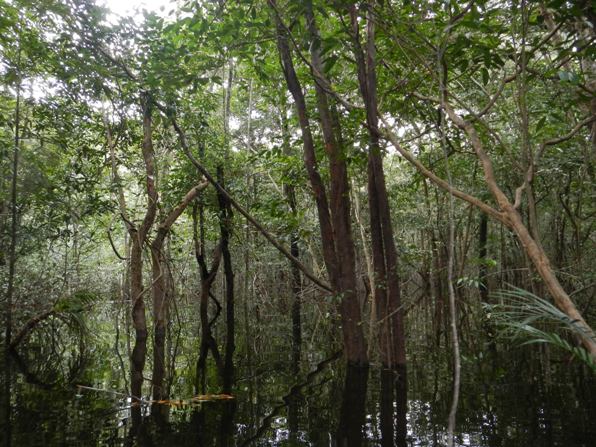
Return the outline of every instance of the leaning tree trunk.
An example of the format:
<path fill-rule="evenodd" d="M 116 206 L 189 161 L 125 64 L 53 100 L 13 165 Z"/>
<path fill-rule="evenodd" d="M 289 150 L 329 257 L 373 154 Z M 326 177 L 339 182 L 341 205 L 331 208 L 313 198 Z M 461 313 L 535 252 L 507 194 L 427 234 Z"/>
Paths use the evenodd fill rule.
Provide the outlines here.
<path fill-rule="evenodd" d="M 560 283 L 543 248 L 532 236 L 524 223 L 514 203 L 509 200 L 497 183 L 492 163 L 486 151 L 474 126 L 469 122 L 457 115 L 451 105 L 445 100 L 443 106 L 451 120 L 467 134 L 479 160 L 483 168 L 485 181 L 500 210 L 497 214 L 498 218 L 514 232 L 521 243 L 526 254 L 533 264 L 558 308 L 562 310 L 565 314 L 581 328 L 582 336 L 582 343 L 593 359 L 596 359 L 596 336 Z M 495 215 L 494 209 L 491 215 Z"/>
<path fill-rule="evenodd" d="M 514 231 L 525 252 L 543 281 L 556 306 L 566 314 L 580 329 L 582 333 L 581 337 L 582 343 L 593 359 L 596 359 L 596 335 L 591 327 L 587 323 L 571 298 L 562 287 L 543 248 L 538 245 L 523 222 L 517 208 L 517 204 L 510 201 L 497 183 L 492 163 L 474 126 L 471 122 L 465 120 L 455 112 L 451 104 L 444 98 L 441 102 L 444 109 L 452 122 L 466 133 L 483 169 L 485 182 L 499 208 L 498 210 L 476 197 L 457 189 L 428 169 L 410 152 L 401 145 L 398 138 L 387 121 L 378 110 L 377 115 L 384 124 L 384 128 L 379 130 L 383 137 L 389 140 L 398 152 L 422 174 L 434 183 L 459 198 L 468 202 Z"/>

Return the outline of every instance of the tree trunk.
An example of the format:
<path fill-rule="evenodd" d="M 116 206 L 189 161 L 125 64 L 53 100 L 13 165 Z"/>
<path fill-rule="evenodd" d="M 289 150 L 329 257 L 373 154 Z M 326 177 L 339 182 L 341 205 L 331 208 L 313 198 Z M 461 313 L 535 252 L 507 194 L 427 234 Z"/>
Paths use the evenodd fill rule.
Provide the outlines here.
<path fill-rule="evenodd" d="M 198 262 L 201 274 L 201 289 L 199 298 L 200 308 L 199 308 L 201 327 L 201 340 L 198 358 L 196 368 L 195 392 L 206 392 L 206 364 L 209 351 L 211 351 L 219 373 L 222 377 L 224 366 L 216 342 L 211 332 L 211 325 L 208 316 L 208 306 L 211 288 L 216 277 L 221 259 L 221 242 L 214 251 L 211 267 L 208 271 L 203 256 L 199 250 L 196 234 L 196 212 L 193 213 L 194 225 L 195 254 Z"/>
<path fill-rule="evenodd" d="M 315 83 L 318 107 L 325 144 L 325 148 L 330 164 L 330 202 L 327 201 L 327 195 L 325 187 L 318 171 L 312 135 L 304 95 L 295 71 L 288 42 L 288 36 L 280 18 L 276 14 L 278 48 L 287 85 L 294 99 L 303 138 L 304 161 L 316 202 L 323 250 L 323 256 L 334 294 L 339 297 L 345 355 L 349 363 L 357 365 L 366 365 L 368 361 L 361 321 L 361 312 L 356 293 L 355 250 L 351 232 L 351 223 L 348 180 L 345 158 L 337 137 L 334 132 L 334 124 L 326 93 Z M 318 40 L 318 34 L 312 13 L 312 7 L 310 3 L 306 9 L 308 24 L 312 40 Z M 315 69 L 320 68 L 320 57 L 316 43 L 313 42 L 311 56 Z M 275 0 L 270 0 L 272 8 L 277 13 Z"/>
<path fill-rule="evenodd" d="M 159 400 L 168 398 L 164 388 L 165 368 L 165 348 L 167 317 L 167 285 L 165 267 L 166 260 L 164 254 L 164 243 L 174 223 L 187 207 L 208 184 L 204 182 L 192 188 L 183 199 L 167 216 L 159 226 L 157 233 L 151 245 L 152 269 L 153 320 L 154 330 L 153 357 L 153 373 L 152 377 L 153 389 L 153 400 Z"/>
<path fill-rule="evenodd" d="M 337 279 L 335 286 L 340 298 L 340 310 L 344 343 L 347 353 L 348 361 L 353 364 L 363 365 L 368 363 L 367 351 L 364 337 L 360 304 L 356 292 L 355 247 L 352 233 L 349 186 L 345 149 L 341 143 L 341 131 L 338 120 L 334 118 L 327 94 L 315 79 L 315 90 L 317 98 L 317 106 L 327 155 L 329 159 L 330 173 L 330 208 L 336 253 Z M 306 9 L 306 18 L 311 40 L 311 62 L 314 69 L 319 73 L 323 72 L 322 62 L 320 54 L 320 37 L 316 24 L 311 2 L 307 2 Z"/>
<path fill-rule="evenodd" d="M 223 382 L 223 393 L 230 393 L 234 378 L 234 369 L 233 356 L 235 349 L 235 323 L 234 290 L 234 277 L 231 256 L 229 248 L 229 243 L 231 232 L 232 213 L 230 203 L 223 194 L 218 193 L 220 231 L 221 237 L 221 248 L 222 252 L 225 281 L 225 299 L 226 321 L 226 341 L 224 359 Z M 224 185 L 223 168 L 220 166 L 217 171 L 219 184 Z"/>
<path fill-rule="evenodd" d="M 291 279 L 292 301 L 291 317 L 292 319 L 292 366 L 294 374 L 298 374 L 301 354 L 302 333 L 301 328 L 301 296 L 302 288 L 300 271 L 295 264 L 291 264 Z M 296 258 L 300 258 L 299 241 L 299 234 L 297 226 L 297 208 L 295 188 L 291 182 L 287 182 L 283 186 L 286 199 L 289 207 L 293 222 L 290 238 L 290 250 L 292 255 Z M 285 98 L 282 94 L 282 102 L 283 108 L 280 112 L 284 155 L 291 156 L 289 128 L 286 115 L 286 103 Z"/>
<path fill-rule="evenodd" d="M 235 311 L 234 278 L 231 255 L 229 247 L 232 228 L 232 212 L 230 202 L 225 194 L 218 190 L 217 196 L 219 208 L 219 221 L 225 283 L 225 306 L 226 340 L 222 381 L 223 381 L 223 393 L 231 393 L 232 386 L 234 379 L 234 368 L 233 357 L 235 349 Z M 227 85 L 224 91 L 223 113 L 224 131 L 224 158 L 227 163 L 229 156 L 229 142 L 230 138 L 229 125 L 234 69 L 233 60 L 229 59 L 228 66 Z M 225 189 L 224 172 L 223 165 L 218 165 L 216 174 L 218 183 Z"/>
<path fill-rule="evenodd" d="M 314 143 L 304 95 L 295 71 L 289 46 L 287 33 L 278 18 L 277 23 L 277 43 L 287 86 L 294 100 L 302 135 L 304 163 L 315 200 L 319 223 L 324 260 L 328 275 L 333 288 L 337 281 L 336 250 L 335 252 L 334 236 L 325 187 L 319 172 L 314 147 Z M 275 5 L 275 1 L 271 0 L 271 4 Z"/>
<path fill-rule="evenodd" d="M 384 367 L 405 369 L 406 360 L 405 347 L 405 335 L 403 325 L 403 311 L 401 303 L 397 252 L 395 246 L 389 205 L 378 133 L 377 103 L 376 58 L 374 21 L 369 10 L 367 20 L 366 62 L 360 45 L 359 28 L 356 6 L 351 6 L 352 27 L 354 35 L 356 60 L 358 65 L 358 76 L 361 93 L 365 104 L 370 143 L 367 168 L 371 234 L 376 289 L 375 294 L 377 314 L 377 322 L 380 326 L 380 339 L 381 359 Z"/>
<path fill-rule="evenodd" d="M 584 346 L 593 358 L 596 359 L 596 336 L 591 328 L 584 319 L 569 296 L 562 287 L 543 248 L 533 238 L 522 220 L 518 211 L 499 187 L 496 181 L 492 163 L 484 149 L 483 145 L 473 125 L 457 115 L 451 106 L 445 102 L 444 106 L 451 120 L 460 128 L 466 132 L 477 155 L 482 165 L 486 183 L 501 211 L 501 219 L 507 226 L 513 230 L 543 281 L 558 308 L 562 310 L 570 319 L 576 323 L 583 333 L 581 338 Z"/>
<path fill-rule="evenodd" d="M 130 259 L 132 314 L 133 327 L 135 331 L 135 341 L 132 353 L 131 364 L 131 393 L 134 399 L 142 399 L 143 372 L 146 359 L 147 348 L 146 344 L 148 335 L 145 310 L 143 283 L 143 247 L 146 237 L 154 222 L 157 209 L 158 194 L 156 188 L 156 173 L 152 140 L 152 112 L 151 99 L 147 93 L 141 93 L 141 103 L 143 115 L 143 135 L 142 152 L 145 166 L 146 176 L 147 209 L 142 223 L 138 228 L 130 224 L 129 230 L 131 238 L 131 255 Z M 139 406 L 135 406 L 132 413 L 133 417 L 133 425 L 138 426 L 141 421 L 141 412 Z"/>

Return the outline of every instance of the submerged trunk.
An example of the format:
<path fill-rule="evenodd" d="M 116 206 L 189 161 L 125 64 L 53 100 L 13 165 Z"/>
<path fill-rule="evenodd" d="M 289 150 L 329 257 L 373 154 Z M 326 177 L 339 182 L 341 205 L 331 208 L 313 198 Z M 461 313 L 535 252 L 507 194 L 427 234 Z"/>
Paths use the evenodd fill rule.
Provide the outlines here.
<path fill-rule="evenodd" d="M 366 408 L 365 409 L 367 391 L 368 375 L 368 367 L 361 367 L 348 365 L 345 378 L 339 422 L 336 437 L 336 441 L 333 445 L 344 447 L 355 447 L 363 445 L 363 439 L 365 438 Z"/>
<path fill-rule="evenodd" d="M 380 402 L 380 415 L 381 447 L 407 447 L 407 396 L 405 382 L 402 375 L 393 370 L 383 369 L 381 373 Z"/>
<path fill-rule="evenodd" d="M 223 376 L 223 365 L 217 344 L 211 332 L 211 327 L 212 321 L 209 320 L 208 311 L 209 299 L 211 295 L 211 288 L 216 277 L 221 259 L 221 243 L 216 247 L 210 269 L 206 266 L 204 250 L 204 230 L 202 204 L 200 204 L 200 231 L 200 235 L 197 234 L 197 207 L 193 207 L 193 237 L 195 248 L 195 256 L 199 267 L 201 279 L 201 288 L 199 296 L 199 307 L 201 340 L 196 367 L 195 392 L 206 393 L 206 364 L 209 351 L 211 351 L 220 376 Z"/>

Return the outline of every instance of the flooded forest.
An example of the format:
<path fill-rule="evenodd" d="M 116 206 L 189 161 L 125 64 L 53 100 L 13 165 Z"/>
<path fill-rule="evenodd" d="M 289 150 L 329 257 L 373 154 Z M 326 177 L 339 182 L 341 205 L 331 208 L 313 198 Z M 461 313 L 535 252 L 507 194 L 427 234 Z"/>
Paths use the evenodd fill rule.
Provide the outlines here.
<path fill-rule="evenodd" d="M 590 447 L 596 441 L 596 190 L 596 10 L 589 0 L 0 0 L 0 446 L 367 446 Z"/>

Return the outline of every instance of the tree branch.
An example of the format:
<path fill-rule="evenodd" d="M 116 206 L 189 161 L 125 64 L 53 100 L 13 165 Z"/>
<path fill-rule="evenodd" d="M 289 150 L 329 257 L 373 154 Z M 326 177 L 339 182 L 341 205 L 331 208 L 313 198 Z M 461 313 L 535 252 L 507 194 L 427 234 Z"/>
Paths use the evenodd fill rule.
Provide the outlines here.
<path fill-rule="evenodd" d="M 484 212 L 502 223 L 507 224 L 507 220 L 505 215 L 479 199 L 455 188 L 446 181 L 438 176 L 428 169 L 410 152 L 401 145 L 397 137 L 390 127 L 385 118 L 379 113 L 379 119 L 383 122 L 384 127 L 379 129 L 379 134 L 391 143 L 402 156 L 409 162 L 424 176 L 440 187 L 457 197 L 475 206 Z"/>

